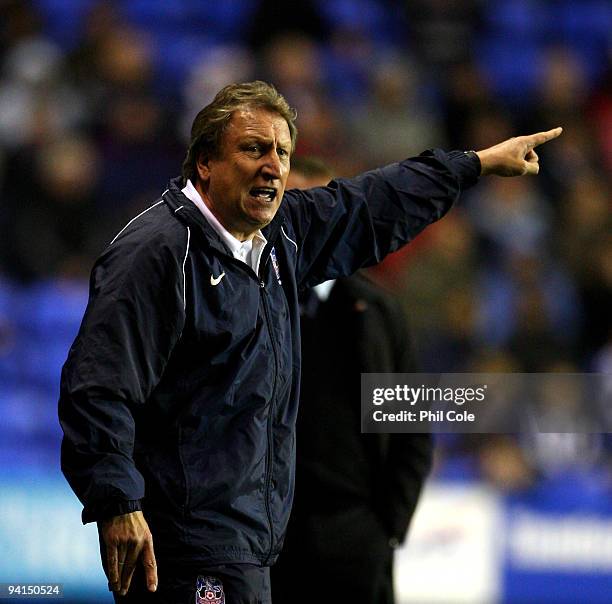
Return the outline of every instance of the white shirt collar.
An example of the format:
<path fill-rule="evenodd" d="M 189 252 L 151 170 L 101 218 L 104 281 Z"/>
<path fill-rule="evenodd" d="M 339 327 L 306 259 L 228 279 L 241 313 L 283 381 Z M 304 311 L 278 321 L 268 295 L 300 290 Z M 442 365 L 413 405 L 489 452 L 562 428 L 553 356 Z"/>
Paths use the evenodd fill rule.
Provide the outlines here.
<path fill-rule="evenodd" d="M 183 194 L 194 203 L 231 251 L 233 256 L 251 266 L 258 275 L 260 258 L 267 241 L 260 229 L 255 233 L 252 239 L 242 242 L 227 231 L 204 202 L 199 193 L 190 180 L 187 180 L 186 186 L 182 190 Z"/>

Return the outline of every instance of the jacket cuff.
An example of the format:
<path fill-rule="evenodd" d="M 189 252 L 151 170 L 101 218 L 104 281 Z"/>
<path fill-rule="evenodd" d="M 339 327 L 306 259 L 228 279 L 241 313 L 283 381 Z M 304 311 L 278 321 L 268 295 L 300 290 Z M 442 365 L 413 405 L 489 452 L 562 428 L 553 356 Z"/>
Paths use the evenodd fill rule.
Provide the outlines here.
<path fill-rule="evenodd" d="M 113 517 L 130 513 L 142 510 L 141 500 L 136 500 L 120 501 L 116 501 L 106 502 L 91 506 L 85 507 L 82 513 L 82 520 L 83 524 L 105 520 Z"/>
<path fill-rule="evenodd" d="M 448 158 L 452 164 L 454 169 L 460 180 L 462 191 L 470 187 L 477 183 L 481 174 L 482 167 L 479 156 L 473 151 L 452 151 L 448 153 Z"/>

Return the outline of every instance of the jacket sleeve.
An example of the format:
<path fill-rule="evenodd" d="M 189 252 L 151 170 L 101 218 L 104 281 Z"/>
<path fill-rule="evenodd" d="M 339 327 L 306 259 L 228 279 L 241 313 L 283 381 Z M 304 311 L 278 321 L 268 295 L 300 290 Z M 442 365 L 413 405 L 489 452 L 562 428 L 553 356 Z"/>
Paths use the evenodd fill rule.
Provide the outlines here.
<path fill-rule="evenodd" d="M 108 248 L 94 266 L 90 283 L 90 299 L 79 333 L 70 351 L 62 372 L 59 407 L 59 417 L 64 434 L 61 457 L 62 470 L 71 486 L 83 504 L 83 522 L 88 522 L 140 509 L 140 501 L 144 496 L 144 481 L 133 461 L 135 425 L 132 410 L 144 404 L 160 379 L 172 350 L 179 338 L 185 321 L 183 261 L 187 254 L 186 241 L 181 252 L 171 247 L 162 236 L 153 236 L 142 243 L 129 236 L 124 240 L 120 239 Z"/>
<path fill-rule="evenodd" d="M 354 178 L 333 180 L 328 186 L 304 190 L 289 190 L 285 196 L 284 212 L 288 218 L 298 250 L 296 273 L 298 286 L 304 289 L 324 281 L 353 273 L 360 268 L 378 263 L 387 255 L 413 239 L 428 225 L 442 217 L 459 197 L 461 191 L 475 183 L 480 173 L 480 162 L 476 154 L 459 151 L 448 152 L 432 150 L 410 159 L 362 174 Z"/>

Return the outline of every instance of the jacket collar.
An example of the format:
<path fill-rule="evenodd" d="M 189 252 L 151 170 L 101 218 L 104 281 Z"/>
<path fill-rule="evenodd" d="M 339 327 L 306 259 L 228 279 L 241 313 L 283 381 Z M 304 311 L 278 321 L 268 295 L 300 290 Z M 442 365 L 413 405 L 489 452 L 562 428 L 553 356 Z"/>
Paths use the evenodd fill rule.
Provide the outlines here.
<path fill-rule="evenodd" d="M 182 191 L 183 185 L 183 177 L 177 177 L 170 180 L 167 189 L 162 196 L 165 202 L 179 220 L 187 225 L 198 229 L 207 243 L 213 248 L 225 254 L 233 255 L 229 249 L 215 229 L 210 224 L 191 200 L 186 197 Z M 277 239 L 284 221 L 283 213 L 279 210 L 270 224 L 263 228 L 262 232 L 268 242 L 265 247 L 259 265 L 263 267 Z"/>

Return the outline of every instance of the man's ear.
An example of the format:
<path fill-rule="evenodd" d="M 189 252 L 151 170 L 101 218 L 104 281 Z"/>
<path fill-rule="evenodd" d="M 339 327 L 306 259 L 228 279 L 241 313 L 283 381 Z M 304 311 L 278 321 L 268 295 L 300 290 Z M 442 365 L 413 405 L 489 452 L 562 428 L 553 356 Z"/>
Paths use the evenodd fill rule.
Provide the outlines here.
<path fill-rule="evenodd" d="M 196 168 L 199 180 L 203 182 L 208 182 L 210 177 L 209 158 L 206 154 L 200 153 L 196 161 Z"/>

